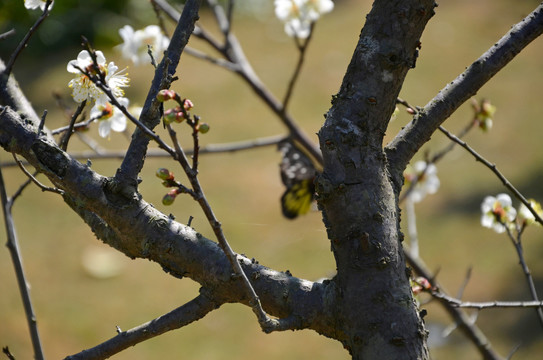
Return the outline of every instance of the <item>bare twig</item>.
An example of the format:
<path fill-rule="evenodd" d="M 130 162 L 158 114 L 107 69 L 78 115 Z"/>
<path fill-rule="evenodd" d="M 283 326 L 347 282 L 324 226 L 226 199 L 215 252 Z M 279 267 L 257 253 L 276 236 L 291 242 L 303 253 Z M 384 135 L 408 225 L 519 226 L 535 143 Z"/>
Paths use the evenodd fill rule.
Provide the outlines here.
<path fill-rule="evenodd" d="M 15 153 L 13 152 L 12 151 L 13 158 L 25 175 L 33 182 L 43 191 L 47 191 L 57 193 L 63 196 L 64 192 L 64 191 L 60 189 L 46 186 L 42 184 L 29 172 L 26 169 L 23 165 L 21 161 L 17 158 Z"/>
<path fill-rule="evenodd" d="M 263 309 L 259 298 L 237 259 L 237 256 L 232 249 L 223 233 L 221 224 L 216 217 L 209 203 L 206 198 L 197 176 L 197 172 L 195 168 L 191 167 L 185 154 L 178 142 L 176 134 L 169 123 L 166 126 L 171 138 L 177 153 L 177 159 L 187 176 L 196 195 L 196 199 L 203 211 L 214 233 L 221 248 L 229 260 L 234 272 L 241 280 L 244 285 L 247 295 L 251 299 L 249 303 L 254 312 L 263 331 L 267 332 L 271 332 L 279 329 L 280 322 L 269 317 Z M 198 142 L 195 142 L 196 147 Z"/>
<path fill-rule="evenodd" d="M 0 41 L 4 40 L 10 37 L 11 36 L 15 35 L 16 32 L 15 29 L 10 29 L 10 30 L 1 34 L 0 35 Z"/>
<path fill-rule="evenodd" d="M 90 349 L 85 350 L 77 354 L 66 357 L 65 360 L 83 360 L 90 359 L 94 360 L 105 359 L 130 347 L 149 339 L 160 335 L 168 331 L 178 329 L 202 318 L 212 311 L 218 308 L 222 303 L 215 299 L 211 299 L 207 296 L 200 294 L 195 298 L 178 308 L 153 320 L 127 331 L 121 331 L 114 337 Z"/>
<path fill-rule="evenodd" d="M 312 37 L 313 32 L 315 25 L 314 21 L 311 25 L 309 35 L 304 41 L 300 43 L 298 38 L 296 36 L 295 38 L 298 50 L 299 50 L 299 55 L 297 63 L 293 74 L 289 82 L 288 87 L 286 93 L 284 97 L 282 106 L 283 108 L 283 112 L 286 111 L 288 104 L 290 100 L 297 80 L 301 72 L 302 67 L 304 62 L 307 48 Z"/>
<path fill-rule="evenodd" d="M 210 144 L 200 148 L 199 153 L 201 155 L 208 154 L 225 153 L 249 150 L 256 148 L 276 145 L 289 136 L 284 135 L 277 135 L 272 136 L 242 141 L 227 143 Z M 70 152 L 70 156 L 76 159 L 81 160 L 90 159 L 88 160 L 101 159 L 120 159 L 124 158 L 126 151 L 107 150 L 96 146 L 98 145 L 86 141 L 92 141 L 92 137 L 87 139 L 85 135 L 78 133 L 82 140 L 94 151 Z M 171 154 L 160 149 L 150 148 L 145 156 L 148 158 L 171 158 Z M 18 165 L 14 162 L 5 161 L 0 164 L 3 167 L 10 167 Z M 190 149 L 185 150 L 186 155 L 192 155 L 193 151 Z M 24 165 L 29 164 L 25 161 L 20 162 Z"/>
<path fill-rule="evenodd" d="M 517 238 L 514 237 L 511 231 L 508 227 L 504 225 L 508 236 L 510 239 L 517 253 L 521 267 L 526 278 L 531 296 L 534 301 L 539 301 L 538 296 L 533 278 L 524 257 L 522 244 L 521 241 L 521 234 L 519 230 Z M 541 325 L 543 328 L 543 309 L 541 305 L 536 309 L 538 318 Z"/>
<path fill-rule="evenodd" d="M 9 360 L 15 360 L 15 358 L 11 353 L 8 347 L 6 346 L 2 348 L 3 353 L 4 353 Z"/>
<path fill-rule="evenodd" d="M 87 100 L 86 99 L 80 103 L 71 118 L 70 122 L 62 139 L 60 142 L 60 148 L 65 151 L 67 150 L 68 143 L 71 136 L 74 128 L 75 122 L 83 110 L 86 105 Z"/>
<path fill-rule="evenodd" d="M 25 275 L 17 237 L 11 211 L 13 199 L 7 197 L 3 176 L 0 166 L 0 196 L 2 203 L 4 217 L 4 221 L 7 235 L 7 246 L 9 250 L 15 270 L 19 288 L 21 295 L 30 332 L 34 353 L 34 358 L 38 360 L 44 359 L 39 333 L 37 326 L 37 322 L 29 292 L 29 286 Z"/>
<path fill-rule="evenodd" d="M 49 14 L 50 10 L 50 6 L 53 0 L 47 0 L 44 10 L 42 14 L 30 29 L 12 54 L 6 66 L 4 73 L 8 77 L 11 72 L 17 58 L 23 50 L 27 45 L 30 38 Z"/>
<path fill-rule="evenodd" d="M 432 291 L 431 293 L 433 297 L 443 300 L 447 302 L 453 306 L 459 308 L 472 308 L 480 310 L 492 308 L 538 308 L 543 306 L 543 301 L 499 301 L 477 302 L 473 302 L 463 301 L 457 298 L 453 298 L 442 292 L 438 290 L 439 291 Z"/>
<path fill-rule="evenodd" d="M 461 299 L 466 288 L 468 284 L 470 279 L 471 279 L 472 267 L 470 266 L 466 272 L 466 275 L 463 282 L 460 287 L 457 294 L 457 298 L 460 299 Z"/>

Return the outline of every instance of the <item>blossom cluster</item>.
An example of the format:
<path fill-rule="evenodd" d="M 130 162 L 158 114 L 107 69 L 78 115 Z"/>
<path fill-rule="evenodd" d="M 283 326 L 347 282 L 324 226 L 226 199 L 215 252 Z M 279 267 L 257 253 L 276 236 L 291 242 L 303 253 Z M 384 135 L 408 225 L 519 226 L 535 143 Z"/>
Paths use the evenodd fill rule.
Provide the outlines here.
<path fill-rule="evenodd" d="M 423 161 L 418 161 L 412 166 L 408 166 L 404 174 L 405 182 L 409 192 L 408 196 L 410 200 L 416 203 L 422 201 L 427 195 L 436 193 L 440 185 L 440 181 L 437 175 L 437 168 L 434 164 Z"/>
<path fill-rule="evenodd" d="M 76 75 L 67 85 L 72 89 L 72 96 L 75 102 L 81 103 L 86 100 L 90 102 L 95 102 L 91 111 L 91 116 L 99 120 L 99 136 L 108 138 L 111 130 L 121 132 L 125 130 L 126 126 L 126 119 L 123 113 L 118 109 L 110 104 L 109 100 L 106 94 L 91 80 L 89 76 L 97 76 L 104 75 L 105 83 L 120 104 L 127 108 L 129 100 L 123 97 L 124 93 L 123 88 L 128 86 L 129 80 L 123 70 L 119 71 L 117 66 L 113 62 L 107 63 L 105 57 L 101 51 L 96 51 L 96 64 L 94 63 L 91 55 L 87 50 L 83 50 L 78 55 L 77 59 L 69 61 L 67 71 Z"/>
<path fill-rule="evenodd" d="M 507 230 L 511 231 L 517 228 L 517 227 L 522 228 L 528 225 L 536 224 L 535 217 L 531 211 L 523 204 L 519 207 L 518 212 L 512 205 L 512 201 L 509 195 L 502 193 L 495 196 L 489 196 L 485 197 L 481 205 L 481 210 L 482 214 L 481 219 L 481 225 L 485 227 L 493 229 L 496 233 L 502 233 Z M 541 217 L 543 217 L 543 210 L 541 206 L 537 201 L 530 199 L 528 201 L 533 210 Z"/>
<path fill-rule="evenodd" d="M 303 38 L 307 38 L 311 31 L 311 27 L 314 22 L 320 18 L 320 16 L 333 10 L 335 4 L 330 0 L 275 0 L 275 14 L 285 25 L 284 29 L 287 34 L 292 37 Z"/>
<path fill-rule="evenodd" d="M 159 26 L 153 25 L 148 26 L 143 29 L 134 31 L 134 30 L 130 25 L 126 25 L 118 31 L 123 40 L 122 44 L 117 46 L 117 50 L 121 51 L 123 57 L 131 61 L 136 65 L 146 64 L 150 63 L 149 47 L 154 58 L 156 58 L 158 54 L 160 54 L 169 46 L 169 39 L 162 32 Z"/>
<path fill-rule="evenodd" d="M 44 11 L 47 3 L 47 0 L 24 0 L 24 4 L 25 8 L 33 10 L 38 8 L 39 6 L 40 10 Z M 50 10 L 53 6 L 54 2 L 51 2 L 51 4 L 49 7 Z"/>

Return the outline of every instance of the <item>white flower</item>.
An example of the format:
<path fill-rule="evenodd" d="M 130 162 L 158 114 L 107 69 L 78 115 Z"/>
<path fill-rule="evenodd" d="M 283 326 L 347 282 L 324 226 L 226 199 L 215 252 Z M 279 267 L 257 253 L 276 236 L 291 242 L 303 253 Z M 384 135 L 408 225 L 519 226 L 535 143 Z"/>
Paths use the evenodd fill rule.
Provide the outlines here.
<path fill-rule="evenodd" d="M 72 96 L 75 101 L 79 103 L 85 100 L 94 100 L 98 103 L 103 104 L 107 103 L 107 97 L 85 74 L 81 73 L 80 69 L 92 74 L 97 73 L 92 65 L 92 59 L 88 51 L 84 50 L 78 54 L 77 59 L 69 62 L 66 70 L 71 73 L 78 74 L 68 84 L 72 91 Z M 96 51 L 96 59 L 99 70 L 105 73 L 106 84 L 111 90 L 115 97 L 121 97 L 125 94 L 121 87 L 128 87 L 129 80 L 123 72 L 125 70 L 118 71 L 118 67 L 111 61 L 106 67 L 106 59 L 101 51 Z"/>
<path fill-rule="evenodd" d="M 331 0 L 275 0 L 275 13 L 278 18 L 285 23 L 285 32 L 290 36 L 295 36 L 299 38 L 307 38 L 311 30 L 311 24 L 320 18 L 321 15 L 332 11 L 334 5 Z"/>
<path fill-rule="evenodd" d="M 411 200 L 416 203 L 421 201 L 427 195 L 436 193 L 440 185 L 440 181 L 437 175 L 437 167 L 433 164 L 428 164 L 424 161 L 417 161 L 412 168 L 408 168 L 405 173 L 405 182 L 408 187 L 414 182 L 415 184 L 408 195 Z"/>
<path fill-rule="evenodd" d="M 159 26 L 153 25 L 148 26 L 141 30 L 134 31 L 133 27 L 126 25 L 118 31 L 123 40 L 123 43 L 115 48 L 121 51 L 123 57 L 132 61 L 135 65 L 146 64 L 150 63 L 150 58 L 148 52 L 148 46 L 149 44 L 152 48 L 153 57 L 158 61 L 157 57 L 169 46 L 169 40 L 162 32 Z"/>
<path fill-rule="evenodd" d="M 39 7 L 42 11 L 45 10 L 45 6 L 47 2 L 47 0 L 24 0 L 24 2 L 25 8 L 34 10 L 35 9 Z M 53 1 L 49 7 L 49 10 L 52 9 L 54 3 Z"/>
<path fill-rule="evenodd" d="M 518 211 L 518 220 L 521 226 L 532 225 L 530 224 L 542 225 L 535 221 L 535 217 L 529 209 L 523 204 L 521 204 Z M 527 199 L 530 205 L 540 217 L 543 217 L 543 210 L 540 203 L 532 199 Z"/>
<path fill-rule="evenodd" d="M 495 197 L 491 196 L 486 196 L 481 206 L 482 215 L 481 220 L 481 225 L 485 227 L 490 228 L 499 233 L 505 232 L 506 228 L 512 226 L 517 214 L 516 210 L 512 206 L 512 201 L 509 195 L 502 193 Z"/>
<path fill-rule="evenodd" d="M 288 36 L 293 37 L 295 36 L 299 38 L 303 39 L 308 37 L 311 31 L 311 23 L 306 21 L 302 21 L 298 18 L 294 18 L 285 23 L 284 30 Z"/>
<path fill-rule="evenodd" d="M 122 111 L 111 105 L 108 101 L 104 104 L 96 103 L 94 107 L 91 109 L 90 116 L 91 118 L 95 118 L 99 120 L 99 135 L 104 138 L 109 137 L 111 130 L 118 132 L 123 132 L 126 128 L 126 118 Z M 118 102 L 126 108 L 128 107 L 129 101 L 127 98 L 117 98 Z"/>

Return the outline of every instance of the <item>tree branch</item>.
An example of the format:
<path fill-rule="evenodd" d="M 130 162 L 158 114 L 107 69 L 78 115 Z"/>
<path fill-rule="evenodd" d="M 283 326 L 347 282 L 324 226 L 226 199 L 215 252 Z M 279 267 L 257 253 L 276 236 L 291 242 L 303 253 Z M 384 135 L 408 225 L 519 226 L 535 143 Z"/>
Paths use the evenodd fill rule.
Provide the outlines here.
<path fill-rule="evenodd" d="M 194 25 L 198 18 L 198 13 L 200 0 L 188 0 L 185 5 L 165 55 L 157 68 L 140 117 L 140 121 L 144 124 L 146 128 L 153 130 L 155 126 L 159 124 L 161 115 L 160 113 L 162 104 L 156 100 L 156 96 L 161 89 L 168 88 L 176 71 L 181 55 L 194 29 Z M 121 187 L 121 192 L 127 195 L 136 193 L 137 187 L 137 177 L 143 166 L 146 152 L 150 139 L 139 127 L 134 133 L 126 155 L 115 177 L 115 183 Z"/>
<path fill-rule="evenodd" d="M 128 348 L 144 341 L 160 335 L 166 332 L 180 328 L 200 319 L 219 307 L 221 303 L 202 294 L 182 306 L 170 312 L 155 319 L 130 330 L 118 332 L 118 335 L 90 349 L 85 350 L 77 354 L 66 357 L 65 360 L 99 360 L 108 358 Z"/>
<path fill-rule="evenodd" d="M 19 114 L 7 107 L 0 107 L 0 144 L 5 150 L 15 152 L 22 156 L 33 166 L 46 175 L 55 186 L 65 191 L 64 199 L 89 225 L 101 240 L 132 258 L 144 258 L 158 263 L 167 272 L 176 277 L 189 277 L 206 288 L 210 288 L 217 297 L 227 302 L 238 302 L 248 305 L 250 300 L 245 295 L 245 291 L 238 277 L 232 275 L 231 266 L 222 249 L 214 242 L 204 237 L 189 227 L 176 222 L 141 199 L 129 199 L 110 190 L 111 180 L 100 175 L 72 158 L 55 144 L 43 136 L 39 136 L 34 128 L 25 125 Z M 327 285 L 315 283 L 264 267 L 256 261 L 236 254 L 236 258 L 253 287 L 259 295 L 264 309 L 271 315 L 286 319 L 280 323 L 280 329 L 289 324 L 298 328 L 310 328 L 333 339 L 342 336 L 342 331 L 333 330 L 333 313 L 323 301 Z M 303 319 L 302 323 L 290 320 L 296 318 Z"/>
<path fill-rule="evenodd" d="M 543 4 L 540 4 L 533 12 L 520 22 L 511 28 L 511 30 L 454 80 L 442 89 L 413 119 L 407 126 L 401 130 L 395 138 L 386 148 L 386 152 L 389 163 L 394 175 L 399 179 L 403 171 L 416 152 L 429 140 L 431 136 L 446 119 L 461 105 L 472 96 L 489 80 L 506 65 L 523 49 L 543 32 Z"/>
<path fill-rule="evenodd" d="M 13 198 L 9 199 L 7 196 L 2 172 L 0 167 L 0 197 L 4 216 L 4 220 L 7 236 L 7 246 L 9 250 L 15 270 L 17 280 L 29 328 L 35 359 L 39 360 L 43 360 L 44 357 L 37 324 L 37 319 L 33 307 L 29 291 L 30 286 L 26 279 L 22 262 L 22 257 L 20 251 L 11 210 Z"/>

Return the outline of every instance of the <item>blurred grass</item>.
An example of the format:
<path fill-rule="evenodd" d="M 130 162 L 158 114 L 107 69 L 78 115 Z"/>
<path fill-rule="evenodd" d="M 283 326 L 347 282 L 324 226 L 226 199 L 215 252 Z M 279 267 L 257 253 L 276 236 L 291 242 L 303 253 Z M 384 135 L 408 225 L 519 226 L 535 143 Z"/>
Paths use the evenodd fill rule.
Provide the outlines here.
<path fill-rule="evenodd" d="M 55 359 L 88 348 L 115 335 L 115 325 L 129 329 L 169 311 L 196 296 L 198 286 L 190 281 L 167 277 L 155 263 L 119 257 L 125 268 L 119 277 L 103 280 L 90 277 L 81 266 L 81 258 L 89 247 L 106 248 L 57 196 L 29 187 L 13 208 L 21 247 L 47 357 Z M 280 215 L 279 198 L 282 191 L 278 170 L 279 154 L 272 147 L 253 151 L 201 157 L 200 179 L 235 251 L 241 252 L 276 270 L 289 270 L 296 276 L 313 280 L 332 274 L 335 267 L 318 211 L 292 222 Z M 528 299 L 527 287 L 510 241 L 479 225 L 479 205 L 484 196 L 504 191 L 496 177 L 460 149 L 456 149 L 438 165 L 442 185 L 440 191 L 417 206 L 418 227 L 422 254 L 431 268 L 439 271 L 439 279 L 454 295 L 463 280 L 467 268 L 473 265 L 473 275 L 462 298 L 475 301 Z M 540 178 L 543 173 L 541 143 L 543 47 L 538 39 L 477 94 L 489 98 L 498 108 L 493 129 L 488 135 L 475 131 L 466 138 L 471 145 L 495 164 L 528 197 L 543 200 Z M 348 359 L 340 344 L 308 331 L 262 334 L 249 308 L 229 304 L 187 327 L 146 342 L 117 355 L 113 359 L 243 359 L 256 356 L 260 359 Z M 422 106 L 502 36 L 515 23 L 534 8 L 537 1 L 458 1 L 442 1 L 422 38 L 422 49 L 416 68 L 410 73 L 400 95 L 412 104 Z M 237 77 L 221 69 L 185 56 L 182 61 L 175 89 L 196 103 L 195 112 L 211 125 L 211 131 L 202 138 L 202 145 L 284 133 L 283 127 Z M 319 22 L 290 109 L 309 134 L 315 134 L 321 125 L 332 94 L 336 94 L 370 5 L 368 1 L 343 1 L 336 4 L 336 9 Z M 259 18 L 237 13 L 234 29 L 261 79 L 281 98 L 296 60 L 296 50 L 271 12 Z M 38 112 L 49 109 L 47 124 L 52 129 L 66 122 L 49 95 L 54 90 L 68 96 L 66 65 L 80 51 L 74 43 L 41 59 L 27 59 L 24 52 L 14 71 Z M 539 359 L 543 350 L 542 332 L 532 310 L 484 310 L 477 322 L 503 356 L 521 342 L 516 359 Z M 0 253 L 0 345 L 8 345 L 18 359 L 31 358 L 31 345 L 7 249 Z M 178 198 L 170 208 L 159 203 L 165 190 L 153 174 L 157 167 L 167 166 L 181 178 L 181 172 L 170 160 L 148 159 L 142 175 L 141 192 L 145 199 L 183 223 L 194 215 L 193 227 L 209 237 L 212 233 L 197 207 L 189 199 Z M 443 345 L 432 347 L 432 359 L 479 359 L 472 345 L 455 331 Z M 525 254 L 539 288 L 543 289 L 541 229 L 528 229 L 524 238 Z M 152 73 L 151 68 L 128 68 L 133 83 L 127 93 L 133 103 L 143 101 Z M 429 303 L 427 321 L 431 329 L 441 329 L 451 322 L 437 305 Z M 470 120 L 472 110 L 466 104 L 444 126 L 456 132 Z M 120 161 L 94 161 L 92 168 L 104 175 L 113 176 Z M 3 170 L 12 194 L 24 177 L 16 168 Z M 113 134 L 110 141 L 99 142 L 109 148 L 124 149 L 128 143 L 122 134 Z M 387 141 L 410 120 L 403 112 L 389 127 Z M 438 133 L 423 151 L 437 151 L 448 142 Z M 113 59 L 121 68 L 127 64 L 114 52 L 103 48 L 108 59 Z M 183 144 L 190 145 L 189 133 L 179 130 Z M 211 28 L 209 14 L 204 12 L 200 23 Z M 86 148 L 74 137 L 70 150 Z M 0 56 L 5 57 L 11 51 L 0 44 Z M 201 49 L 201 43 L 194 39 L 190 45 Z M 94 128 L 87 134 L 98 138 Z M 11 158 L 3 153 L 0 160 Z"/>

